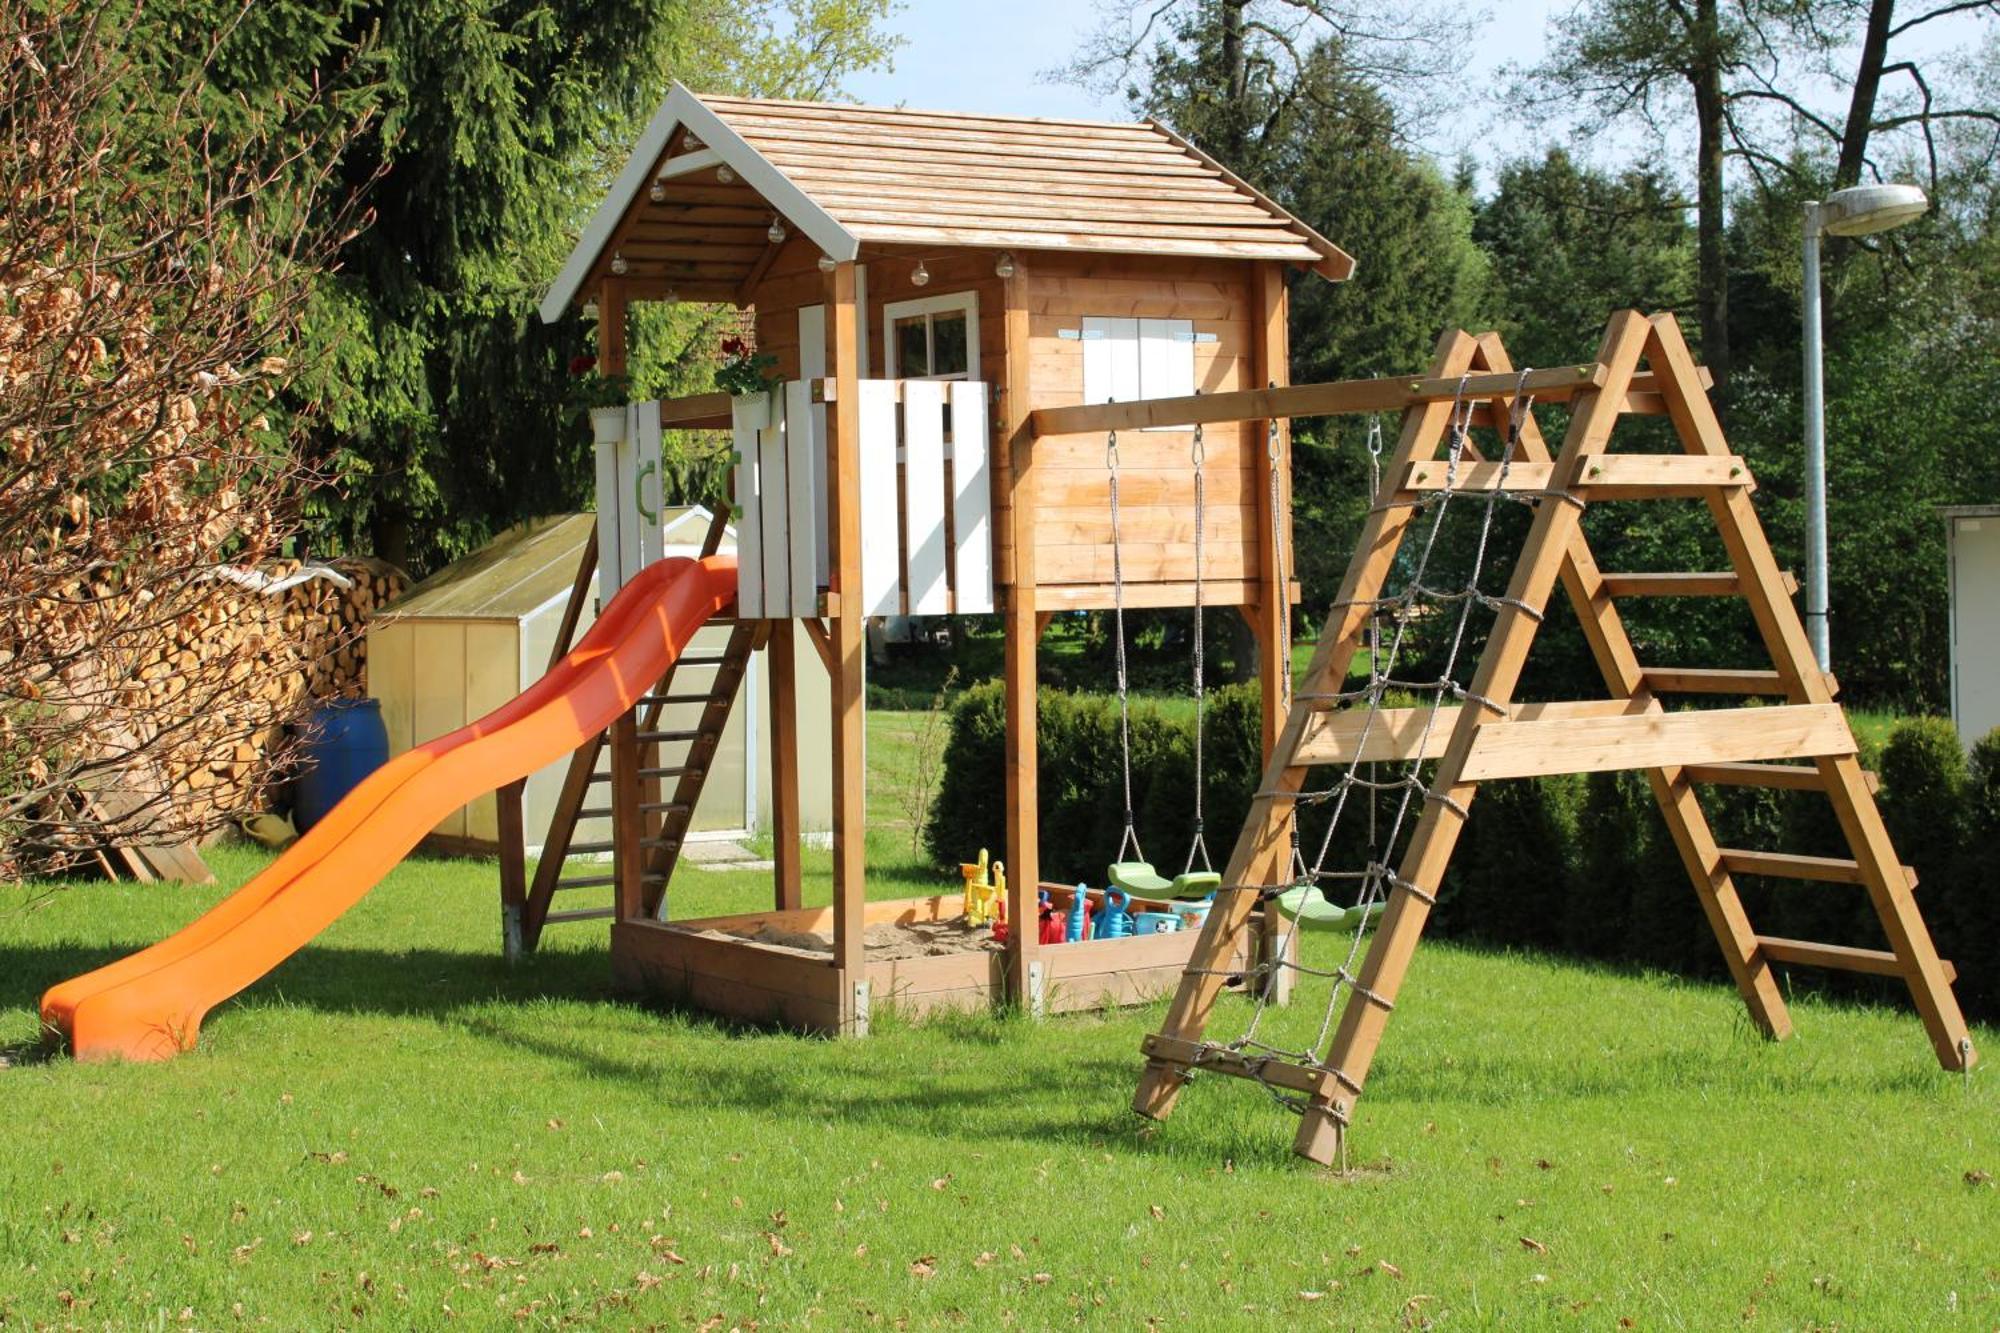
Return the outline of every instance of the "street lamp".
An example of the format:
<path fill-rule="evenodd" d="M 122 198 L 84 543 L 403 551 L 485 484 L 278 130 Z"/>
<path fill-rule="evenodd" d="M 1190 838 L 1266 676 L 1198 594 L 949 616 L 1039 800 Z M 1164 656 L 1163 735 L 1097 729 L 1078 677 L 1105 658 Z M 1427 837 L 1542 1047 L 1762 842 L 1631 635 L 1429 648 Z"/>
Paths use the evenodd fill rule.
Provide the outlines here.
<path fill-rule="evenodd" d="M 1807 558 L 1806 614 L 1809 637 L 1820 669 L 1830 669 L 1823 380 L 1821 334 L 1820 235 L 1852 237 L 1886 231 L 1922 216 L 1930 204 L 1921 188 L 1908 184 L 1853 186 L 1804 205 L 1803 277 L 1804 421 L 1806 442 Z"/>

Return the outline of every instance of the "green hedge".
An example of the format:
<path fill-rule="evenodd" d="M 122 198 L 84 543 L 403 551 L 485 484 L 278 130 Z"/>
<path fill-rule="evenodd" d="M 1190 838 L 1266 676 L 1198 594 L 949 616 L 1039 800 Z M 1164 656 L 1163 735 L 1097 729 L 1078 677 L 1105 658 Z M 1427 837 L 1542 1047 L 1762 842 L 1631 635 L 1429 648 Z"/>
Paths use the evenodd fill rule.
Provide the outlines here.
<path fill-rule="evenodd" d="M 1540 949 L 1703 976 L 1723 976 L 1723 962 L 1642 773 L 1600 773 L 1483 786 L 1439 895 L 1433 932 L 1503 946 Z M 1920 874 L 1919 900 L 1941 952 L 1958 966 L 1957 995 L 1969 1014 L 2000 1017 L 2000 730 L 1965 755 L 1949 722 L 1922 717 L 1899 723 L 1878 755 L 1867 747 L 1862 758 L 1881 773 L 1880 805 L 1900 853 Z M 1109 696 L 1042 691 L 1039 716 L 1042 872 L 1046 878 L 1100 884 L 1123 831 L 1117 709 Z M 941 864 L 1004 846 L 1004 707 L 997 681 L 967 690 L 953 710 L 942 784 L 926 829 L 927 845 Z M 1136 703 L 1132 714 L 1133 797 L 1142 844 L 1165 874 L 1181 869 L 1192 838 L 1192 717 Z M 1259 776 L 1257 691 L 1254 684 L 1215 690 L 1206 715 L 1207 841 L 1218 868 L 1226 860 Z M 1846 855 L 1829 803 L 1818 794 L 1718 787 L 1704 792 L 1704 808 L 1720 845 Z M 1883 948 L 1865 893 L 1855 888 L 1749 879 L 1739 886 L 1759 933 Z M 1888 979 L 1799 970 L 1793 986 L 1891 998 L 1902 988 Z M 1327 864 L 1353 866 L 1366 854 L 1366 810 L 1351 810 Z M 1300 824 L 1309 860 L 1325 830 L 1325 811 L 1308 808 Z"/>

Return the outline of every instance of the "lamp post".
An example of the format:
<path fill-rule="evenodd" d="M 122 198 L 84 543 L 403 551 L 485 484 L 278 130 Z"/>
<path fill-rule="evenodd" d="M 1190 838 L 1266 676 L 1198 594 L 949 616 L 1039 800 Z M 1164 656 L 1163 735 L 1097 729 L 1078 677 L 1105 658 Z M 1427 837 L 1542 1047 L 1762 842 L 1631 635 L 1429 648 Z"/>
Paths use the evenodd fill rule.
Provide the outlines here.
<path fill-rule="evenodd" d="M 1925 214 L 1929 200 L 1918 186 L 1907 184 L 1853 186 L 1804 205 L 1803 276 L 1804 288 L 1803 317 L 1805 472 L 1807 545 L 1806 624 L 1815 657 L 1822 671 L 1830 668 L 1828 568 L 1821 312 L 1820 235 L 1859 236 L 1890 230 Z"/>

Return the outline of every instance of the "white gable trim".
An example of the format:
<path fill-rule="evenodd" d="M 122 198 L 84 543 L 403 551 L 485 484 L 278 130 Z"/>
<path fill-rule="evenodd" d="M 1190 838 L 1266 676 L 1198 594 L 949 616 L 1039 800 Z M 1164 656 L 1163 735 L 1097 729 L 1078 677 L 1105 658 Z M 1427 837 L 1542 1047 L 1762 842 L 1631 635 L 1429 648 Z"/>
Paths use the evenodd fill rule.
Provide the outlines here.
<path fill-rule="evenodd" d="M 860 241 L 682 85 L 676 81 L 638 140 L 627 163 L 590 220 L 539 307 L 544 323 L 556 323 L 571 305 L 630 205 L 649 184 L 675 128 L 685 125 L 707 146 L 699 155 L 706 165 L 727 164 L 792 226 L 819 245 L 822 251 L 839 262 L 857 258 Z"/>

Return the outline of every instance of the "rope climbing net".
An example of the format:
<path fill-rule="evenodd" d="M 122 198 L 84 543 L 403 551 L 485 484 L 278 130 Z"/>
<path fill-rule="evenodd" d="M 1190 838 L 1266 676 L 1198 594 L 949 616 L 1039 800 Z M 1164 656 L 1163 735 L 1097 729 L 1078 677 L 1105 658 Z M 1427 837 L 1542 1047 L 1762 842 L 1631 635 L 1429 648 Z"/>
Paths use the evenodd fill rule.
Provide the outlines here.
<path fill-rule="evenodd" d="M 1304 912 L 1289 917 L 1261 959 L 1249 969 L 1210 974 L 1242 982 L 1253 1001 L 1247 1025 L 1235 1039 L 1203 1041 L 1203 1052 L 1232 1056 L 1279 1103 L 1303 1113 L 1311 1099 L 1265 1075 L 1278 1063 L 1318 1071 L 1355 1093 L 1359 1084 L 1328 1063 L 1328 1045 L 1344 1000 L 1354 997 L 1389 1009 L 1387 998 L 1369 992 L 1359 979 L 1364 937 L 1373 918 L 1397 890 L 1435 906 L 1434 892 L 1398 876 L 1393 864 L 1415 812 L 1433 801 L 1464 811 L 1447 791 L 1427 786 L 1422 755 L 1452 704 L 1504 713 L 1457 678 L 1476 610 L 1496 613 L 1509 606 L 1540 620 L 1535 608 L 1481 588 L 1500 504 L 1581 503 L 1565 490 L 1510 489 L 1507 483 L 1531 405 L 1524 368 L 1513 394 L 1494 475 L 1468 490 L 1465 471 L 1480 460 L 1470 435 L 1477 404 L 1466 399 L 1464 376 L 1450 405 L 1442 483 L 1432 490 L 1381 497 L 1380 424 L 1371 420 L 1369 436 L 1371 512 L 1408 508 L 1422 527 L 1398 591 L 1363 602 L 1335 603 L 1335 612 L 1363 606 L 1368 615 L 1363 643 L 1368 669 L 1365 684 L 1336 692 L 1292 694 L 1286 671 L 1286 701 L 1326 709 L 1346 708 L 1362 713 L 1358 727 L 1350 727 L 1351 757 L 1323 787 L 1297 792 L 1259 791 L 1259 798 L 1295 800 L 1295 810 L 1320 808 L 1326 818 L 1311 862 L 1304 857 L 1297 818 L 1293 822 L 1287 884 L 1254 886 L 1268 911 L 1286 890 L 1307 887 L 1334 903 L 1336 890 L 1354 891 L 1342 957 L 1333 967 L 1302 961 L 1297 943 Z M 1325 1007 L 1309 1043 L 1291 1047 L 1263 1034 L 1283 970 L 1328 983 Z M 1363 761 L 1391 695 L 1416 696 L 1420 726 L 1404 752 L 1416 757 L 1392 762 Z M 1472 508 L 1473 545 L 1461 579 L 1431 572 L 1449 513 L 1461 507 Z M 1423 679 L 1398 675 L 1414 626 L 1445 617 L 1436 677 Z M 1329 867 L 1343 818 L 1356 803 L 1368 811 L 1366 854 L 1358 870 Z M 1273 531 L 1277 573 L 1285 578 L 1283 532 Z M 1274 422 L 1270 448 L 1278 448 Z"/>

